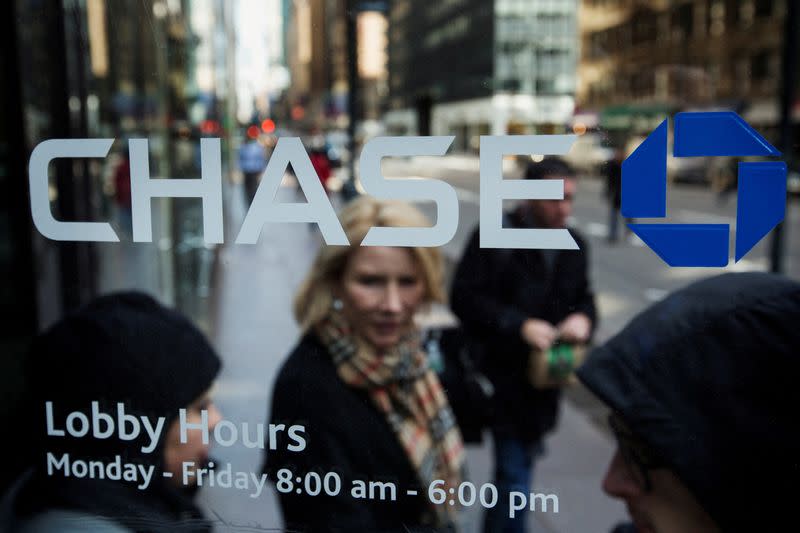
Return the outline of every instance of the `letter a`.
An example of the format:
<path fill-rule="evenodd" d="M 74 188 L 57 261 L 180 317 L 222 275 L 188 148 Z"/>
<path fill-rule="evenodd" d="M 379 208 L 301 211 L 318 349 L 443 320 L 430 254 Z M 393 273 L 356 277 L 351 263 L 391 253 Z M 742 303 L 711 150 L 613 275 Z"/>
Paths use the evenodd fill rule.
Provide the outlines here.
<path fill-rule="evenodd" d="M 279 138 L 235 243 L 256 244 L 265 223 L 308 222 L 317 222 L 325 242 L 330 245 L 348 245 L 349 243 L 307 154 L 298 137 Z M 300 187 L 308 200 L 308 203 L 273 203 L 289 162 L 291 163 Z"/>

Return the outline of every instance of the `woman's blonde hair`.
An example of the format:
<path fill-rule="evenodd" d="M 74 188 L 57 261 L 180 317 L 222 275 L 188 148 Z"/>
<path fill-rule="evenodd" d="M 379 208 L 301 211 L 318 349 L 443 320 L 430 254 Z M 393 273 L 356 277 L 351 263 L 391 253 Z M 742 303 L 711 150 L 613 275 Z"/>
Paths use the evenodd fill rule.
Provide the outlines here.
<path fill-rule="evenodd" d="M 323 245 L 320 250 L 307 276 L 301 285 L 294 302 L 294 315 L 303 331 L 308 330 L 327 316 L 332 306 L 335 288 L 340 282 L 350 256 L 357 249 L 371 227 L 427 227 L 431 225 L 429 219 L 416 208 L 406 202 L 378 200 L 368 196 L 363 196 L 349 203 L 339 214 L 339 219 L 351 246 Z M 411 252 L 421 272 L 425 289 L 423 303 L 444 302 L 446 298 L 443 283 L 443 264 L 441 252 L 438 248 L 419 247 L 409 247 Z"/>

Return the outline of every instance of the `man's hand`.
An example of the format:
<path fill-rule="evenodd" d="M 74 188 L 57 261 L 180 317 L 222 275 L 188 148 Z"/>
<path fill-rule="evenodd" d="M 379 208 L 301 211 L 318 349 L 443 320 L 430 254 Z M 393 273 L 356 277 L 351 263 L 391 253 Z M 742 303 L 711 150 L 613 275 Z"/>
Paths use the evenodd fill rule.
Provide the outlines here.
<path fill-rule="evenodd" d="M 556 338 L 558 333 L 555 327 L 543 320 L 530 318 L 524 321 L 521 327 L 521 335 L 524 341 L 533 347 L 542 350 L 546 350 L 552 345 Z"/>
<path fill-rule="evenodd" d="M 558 333 L 563 340 L 570 343 L 585 343 L 589 338 L 591 331 L 591 320 L 583 313 L 574 313 L 567 316 L 557 327 Z"/>

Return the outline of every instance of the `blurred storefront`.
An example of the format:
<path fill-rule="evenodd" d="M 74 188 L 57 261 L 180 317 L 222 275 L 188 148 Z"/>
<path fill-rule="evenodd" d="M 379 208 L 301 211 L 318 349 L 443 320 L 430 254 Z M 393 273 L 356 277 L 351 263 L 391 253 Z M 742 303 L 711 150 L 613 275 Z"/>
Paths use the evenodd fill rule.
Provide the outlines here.
<path fill-rule="evenodd" d="M 226 69 L 227 13 L 224 2 L 208 0 L 203 6 L 196 2 L 107 2 L 103 0 L 65 1 L 20 2 L 7 7 L 25 32 L 20 33 L 10 53 L 19 54 L 21 68 L 17 79 L 22 87 L 18 106 L 24 111 L 25 150 L 17 155 L 24 161 L 38 143 L 49 138 L 115 138 L 108 158 L 55 163 L 51 188 L 53 208 L 60 220 L 111 221 L 121 237 L 119 245 L 80 243 L 55 247 L 49 242 L 40 242 L 35 263 L 41 265 L 39 279 L 71 280 L 50 283 L 58 294 L 40 290 L 40 318 L 42 325 L 100 292 L 123 288 L 133 283 L 200 318 L 203 310 L 194 297 L 209 281 L 183 274 L 184 270 L 197 270 L 195 263 L 206 263 L 208 254 L 196 221 L 201 215 L 199 201 L 160 199 L 153 204 L 154 226 L 158 228 L 157 246 L 151 248 L 131 242 L 126 193 L 128 140 L 136 138 L 147 138 L 151 178 L 200 178 L 199 140 L 203 137 L 222 137 L 222 159 L 227 166 L 230 119 L 230 76 Z M 147 274 L 137 281 L 114 276 L 112 265 L 119 254 L 126 254 L 124 261 L 132 261 L 132 254 L 152 254 Z M 129 24 L 131 20 L 148 21 L 148 24 Z"/>
<path fill-rule="evenodd" d="M 207 324 L 210 279 L 213 273 L 214 248 L 203 244 L 200 199 L 156 199 L 152 205 L 154 236 L 152 243 L 132 243 L 127 153 L 129 139 L 147 138 L 151 178 L 200 178 L 199 138 L 222 137 L 223 169 L 228 163 L 230 81 L 225 59 L 228 9 L 221 0 L 209 0 L 204 3 L 184 1 L 33 0 L 4 2 L 0 8 L 3 22 L 2 68 L 4 73 L 2 119 L 0 123 L 0 179 L 3 201 L 0 215 L 4 307 L 13 311 L 3 318 L 3 394 L 7 400 L 0 414 L 6 424 L 19 397 L 18 364 L 32 334 L 100 294 L 116 290 L 139 289 L 189 314 L 201 325 Z M 31 151 L 45 139 L 115 139 L 106 159 L 57 159 L 51 164 L 49 193 L 52 213 L 57 220 L 110 222 L 121 242 L 57 242 L 43 238 L 31 225 L 27 172 Z"/>

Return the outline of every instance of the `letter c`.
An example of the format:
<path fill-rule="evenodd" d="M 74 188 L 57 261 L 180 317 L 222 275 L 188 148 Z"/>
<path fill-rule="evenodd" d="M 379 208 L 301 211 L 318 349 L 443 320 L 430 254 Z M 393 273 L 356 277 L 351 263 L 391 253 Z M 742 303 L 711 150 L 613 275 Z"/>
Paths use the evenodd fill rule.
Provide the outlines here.
<path fill-rule="evenodd" d="M 33 222 L 38 231 L 46 238 L 59 241 L 88 241 L 119 242 L 119 239 L 110 224 L 93 222 L 64 222 L 56 220 L 53 216 L 50 208 L 48 170 L 50 162 L 57 158 L 106 157 L 115 139 L 50 139 L 38 144 L 33 150 L 29 163 L 30 204 Z"/>

